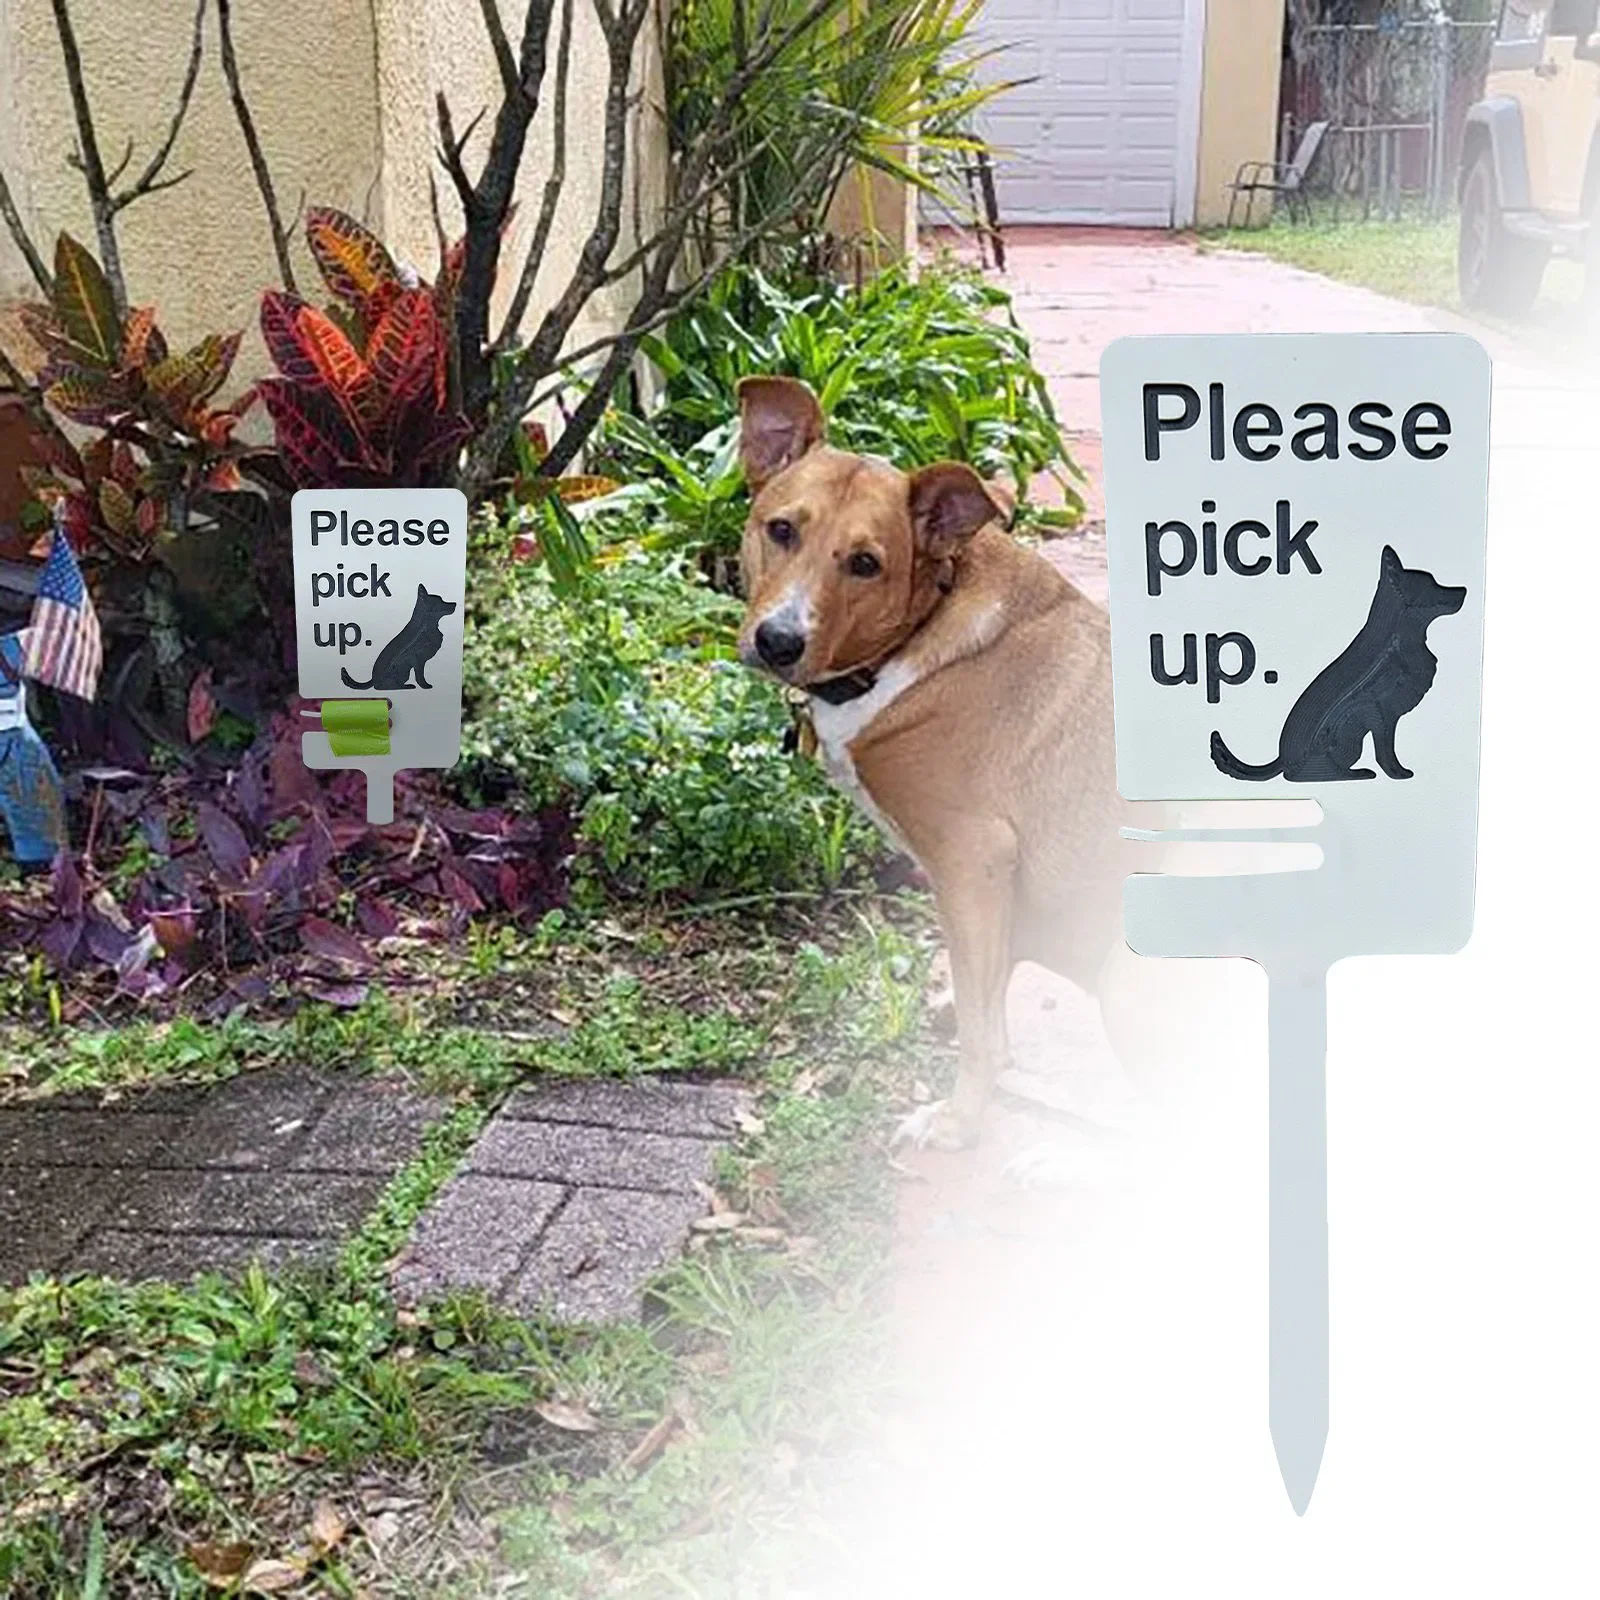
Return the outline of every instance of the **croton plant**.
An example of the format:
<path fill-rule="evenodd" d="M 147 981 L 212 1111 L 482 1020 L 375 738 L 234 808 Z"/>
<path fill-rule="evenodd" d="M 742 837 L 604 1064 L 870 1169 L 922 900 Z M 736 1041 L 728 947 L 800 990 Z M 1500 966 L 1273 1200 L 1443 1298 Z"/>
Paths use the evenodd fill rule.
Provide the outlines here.
<path fill-rule="evenodd" d="M 278 450 L 287 474 L 301 487 L 417 486 L 446 479 L 471 426 L 451 398 L 452 299 L 462 260 L 460 247 L 448 252 L 438 285 L 430 287 L 399 267 L 381 242 L 349 215 L 319 207 L 306 215 L 306 240 L 334 304 L 324 311 L 283 290 L 266 293 L 261 306 L 261 331 L 279 375 L 257 385 L 275 425 Z"/>
<path fill-rule="evenodd" d="M 17 320 L 41 361 L 29 362 L 46 406 L 88 436 L 76 444 L 58 429 L 40 433 L 37 441 L 46 464 L 23 468 L 42 523 L 59 504 L 68 535 L 80 551 L 141 562 L 199 491 L 233 491 L 242 486 L 239 463 L 246 450 L 232 435 L 255 398 L 252 390 L 228 405 L 216 402 L 238 352 L 240 335 L 211 335 L 187 351 L 172 350 L 148 307 L 119 316 L 108 281 L 92 253 L 65 233 L 57 240 L 51 301 L 17 307 Z"/>

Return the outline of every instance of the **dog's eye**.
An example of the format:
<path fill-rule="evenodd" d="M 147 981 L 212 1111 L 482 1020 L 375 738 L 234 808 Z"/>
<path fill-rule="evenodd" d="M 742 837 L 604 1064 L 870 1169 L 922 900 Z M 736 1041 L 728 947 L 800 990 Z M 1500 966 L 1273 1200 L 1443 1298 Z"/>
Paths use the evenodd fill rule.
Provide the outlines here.
<path fill-rule="evenodd" d="M 873 578 L 881 572 L 881 563 L 877 557 L 869 551 L 860 550 L 853 553 L 849 559 L 848 570 L 854 576 L 861 578 Z"/>
<path fill-rule="evenodd" d="M 778 518 L 768 522 L 767 531 L 769 538 L 781 548 L 788 548 L 797 542 L 798 533 L 794 525 L 786 519 Z"/>

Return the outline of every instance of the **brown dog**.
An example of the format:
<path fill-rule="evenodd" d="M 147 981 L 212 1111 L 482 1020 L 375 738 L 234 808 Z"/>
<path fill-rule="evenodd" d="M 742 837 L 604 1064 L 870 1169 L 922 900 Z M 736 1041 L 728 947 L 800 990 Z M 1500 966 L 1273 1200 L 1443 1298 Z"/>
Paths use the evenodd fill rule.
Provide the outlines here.
<path fill-rule="evenodd" d="M 1133 818 L 1115 789 L 1108 620 L 1048 563 L 995 525 L 1005 514 L 992 492 L 967 465 L 942 463 L 911 473 L 827 447 L 819 404 L 804 384 L 757 377 L 740 386 L 743 462 L 754 499 L 741 550 L 747 605 L 740 650 L 745 662 L 807 692 L 821 756 L 830 772 L 930 874 L 950 951 L 961 1048 L 954 1095 L 921 1120 L 915 1136 L 948 1149 L 973 1143 L 996 1076 L 1008 1063 L 1004 997 L 1016 962 L 1031 959 L 1100 994 L 1107 962 L 1128 955 L 1120 937 L 1122 880 L 1135 864 L 1117 829 Z"/>

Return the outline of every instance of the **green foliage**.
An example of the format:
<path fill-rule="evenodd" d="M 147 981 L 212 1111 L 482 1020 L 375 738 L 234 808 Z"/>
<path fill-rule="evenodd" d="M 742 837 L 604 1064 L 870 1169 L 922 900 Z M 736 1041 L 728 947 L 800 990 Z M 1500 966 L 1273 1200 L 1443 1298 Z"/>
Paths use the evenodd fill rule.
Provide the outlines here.
<path fill-rule="evenodd" d="M 480 559 L 467 640 L 463 755 L 480 770 L 509 772 L 534 805 L 570 798 L 581 807 L 581 836 L 590 849 L 589 865 L 618 888 L 651 896 L 826 888 L 874 849 L 873 837 L 812 763 L 782 753 L 788 717 L 779 695 L 734 659 L 738 604 L 710 590 L 685 558 L 628 545 L 613 546 L 593 571 L 573 576 L 580 590 L 568 600 L 558 595 L 544 564 L 505 562 L 503 547 Z"/>
<path fill-rule="evenodd" d="M 661 401 L 648 417 L 620 411 L 609 417 L 594 452 L 617 478 L 645 484 L 592 503 L 591 514 L 639 533 L 653 546 L 674 545 L 726 554 L 736 548 L 747 508 L 736 453 L 736 387 L 743 377 L 762 374 L 794 376 L 814 388 L 829 419 L 830 441 L 847 450 L 881 456 L 907 469 L 946 459 L 966 461 L 985 477 L 1010 476 L 1022 504 L 1032 478 L 1047 473 L 1063 485 L 1065 510 L 1023 509 L 1023 525 L 1072 525 L 1082 505 L 1066 480 L 1072 467 L 1046 385 L 1005 294 L 974 272 L 944 264 L 913 274 L 901 266 L 855 288 L 796 275 L 781 282 L 753 266 L 724 273 L 708 294 L 644 346 L 666 381 Z"/>
<path fill-rule="evenodd" d="M 754 259 L 760 249 L 749 237 L 776 218 L 784 224 L 767 238 L 811 241 L 823 231 L 832 200 L 852 165 L 878 169 L 960 205 L 960 197 L 936 181 L 943 172 L 937 158 L 976 149 L 977 141 L 962 132 L 970 113 L 1004 86 L 977 86 L 973 69 L 982 58 L 970 37 L 980 0 L 688 0 L 670 10 L 665 63 L 669 137 L 680 158 L 703 150 L 711 156 L 692 232 L 702 260 L 732 243 L 738 259 Z M 748 71 L 754 74 L 731 129 L 717 123 L 727 85 Z M 905 154 L 914 141 L 923 160 L 909 165 Z"/>
<path fill-rule="evenodd" d="M 508 1375 L 489 1386 L 472 1359 L 458 1350 L 460 1327 L 448 1309 L 404 1322 L 382 1289 L 386 1264 L 419 1213 L 459 1161 L 482 1122 L 479 1109 L 464 1106 L 433 1131 L 422 1156 L 392 1183 L 367 1226 L 328 1273 L 277 1279 L 254 1267 L 238 1282 L 212 1276 L 191 1285 L 124 1285 L 94 1278 L 65 1284 L 44 1280 L 0 1293 L 0 1365 L 26 1379 L 0 1394 L 0 1499 L 18 1515 L 0 1534 L 0 1589 L 28 1594 L 27 1570 L 72 1562 L 59 1530 L 83 1502 L 83 1481 L 96 1469 L 119 1458 L 141 1461 L 151 1481 L 165 1480 L 176 1517 L 192 1524 L 227 1526 L 237 1514 L 238 1484 L 230 1464 L 244 1455 L 252 1461 L 252 1491 L 262 1496 L 290 1491 L 309 1460 L 333 1469 L 375 1456 L 417 1459 L 455 1437 L 474 1409 L 529 1397 L 529 1385 Z M 81 1583 L 108 1568 L 106 1541 L 95 1520 L 77 1562 Z M 178 1571 L 185 1593 L 200 1588 L 195 1573 Z M 135 1552 L 118 1551 L 118 1566 Z"/>

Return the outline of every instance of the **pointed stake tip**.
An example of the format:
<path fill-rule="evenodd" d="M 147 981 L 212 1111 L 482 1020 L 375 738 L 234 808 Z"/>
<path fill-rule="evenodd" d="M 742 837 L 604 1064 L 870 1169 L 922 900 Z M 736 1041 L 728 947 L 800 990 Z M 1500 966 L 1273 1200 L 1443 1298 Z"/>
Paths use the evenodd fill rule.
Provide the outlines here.
<path fill-rule="evenodd" d="M 1282 1481 L 1292 1507 L 1297 1517 L 1304 1517 L 1314 1492 L 1320 1471 L 1322 1452 L 1320 1447 L 1313 1459 L 1288 1462 L 1280 1455 L 1278 1461 Z"/>
<path fill-rule="evenodd" d="M 1326 1446 L 1326 1429 L 1325 1425 L 1308 1438 L 1295 1430 L 1273 1430 L 1274 1452 L 1284 1487 L 1295 1514 L 1300 1518 L 1305 1515 L 1318 1480 Z"/>

